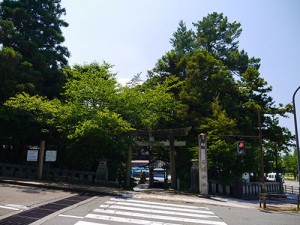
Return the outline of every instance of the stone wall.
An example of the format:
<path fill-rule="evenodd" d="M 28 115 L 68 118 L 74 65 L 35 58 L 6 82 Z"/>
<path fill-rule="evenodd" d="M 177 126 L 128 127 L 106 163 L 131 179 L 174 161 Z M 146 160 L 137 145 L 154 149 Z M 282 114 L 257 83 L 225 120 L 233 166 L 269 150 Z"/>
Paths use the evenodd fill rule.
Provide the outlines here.
<path fill-rule="evenodd" d="M 93 184 L 95 183 L 100 185 L 111 186 L 118 186 L 118 181 L 98 180 L 96 182 L 96 172 L 87 171 L 67 170 L 60 169 L 50 168 L 45 167 L 43 173 L 43 179 L 48 180 L 68 182 L 81 183 Z M 0 163 L 0 176 L 5 177 L 25 178 L 34 179 L 38 178 L 38 166 L 24 165 L 10 164 Z"/>

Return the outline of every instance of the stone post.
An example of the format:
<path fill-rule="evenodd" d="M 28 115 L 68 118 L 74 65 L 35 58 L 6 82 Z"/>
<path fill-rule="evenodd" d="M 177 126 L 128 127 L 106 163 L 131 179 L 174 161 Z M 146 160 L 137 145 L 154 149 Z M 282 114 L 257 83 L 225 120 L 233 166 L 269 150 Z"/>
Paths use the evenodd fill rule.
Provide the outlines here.
<path fill-rule="evenodd" d="M 191 175 L 191 186 L 190 191 L 193 193 L 199 193 L 199 161 L 198 159 L 194 159 L 192 160 Z"/>
<path fill-rule="evenodd" d="M 199 145 L 199 191 L 201 195 L 208 195 L 208 186 L 207 167 L 207 145 L 205 136 L 202 132 L 198 137 Z"/>

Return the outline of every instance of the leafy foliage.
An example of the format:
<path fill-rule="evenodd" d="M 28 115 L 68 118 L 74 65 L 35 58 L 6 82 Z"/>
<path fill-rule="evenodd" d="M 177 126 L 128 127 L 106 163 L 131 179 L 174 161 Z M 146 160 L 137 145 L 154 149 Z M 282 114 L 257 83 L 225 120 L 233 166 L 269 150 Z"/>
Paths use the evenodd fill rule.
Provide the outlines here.
<path fill-rule="evenodd" d="M 194 29 L 189 29 L 182 20 L 170 40 L 172 49 L 160 58 L 153 70 L 149 71 L 148 80 L 142 85 L 139 81 L 139 75 L 136 75 L 128 86 L 122 87 L 117 84 L 116 76 L 111 71 L 112 66 L 107 62 L 67 67 L 68 50 L 62 46 L 64 39 L 60 28 L 69 26 L 62 18 L 66 10 L 60 7 L 60 0 L 20 0 L 16 1 L 4 0 L 0 4 L 0 101 L 6 103 L 0 106 L 0 121 L 1 143 L 8 148 L 18 149 L 17 157 L 21 160 L 24 155 L 24 146 L 42 138 L 52 139 L 64 155 L 60 159 L 61 166 L 83 169 L 91 168 L 98 158 L 109 158 L 115 167 L 124 159 L 128 146 L 134 142 L 129 132 L 139 129 L 147 130 L 164 129 L 193 126 L 188 138 L 188 151 L 177 152 L 178 174 L 184 187 L 188 187 L 190 170 L 190 159 L 196 156 L 198 132 L 205 132 L 208 136 L 209 176 L 229 185 L 244 172 L 258 173 L 259 151 L 257 138 L 259 125 L 263 127 L 265 159 L 276 161 L 276 169 L 281 170 L 279 155 L 290 148 L 291 135 L 287 129 L 280 126 L 278 122 L 278 115 L 285 116 L 291 109 L 290 105 L 278 107 L 270 95 L 272 88 L 259 73 L 260 59 L 248 56 L 247 51 L 239 49 L 239 38 L 242 31 L 240 22 L 231 22 L 222 14 L 215 13 L 209 14 L 200 21 L 193 23 Z M 236 140 L 243 136 L 250 136 L 246 141 L 247 155 L 242 157 L 237 155 Z M 157 156 L 165 157 L 164 149 L 155 149 Z M 285 158 L 285 169 L 291 171 L 288 165 L 289 158 Z"/>
<path fill-rule="evenodd" d="M 298 173 L 297 156 L 297 149 L 294 149 L 293 153 L 291 154 L 287 154 L 283 157 L 283 161 L 285 170 L 285 173 L 292 173 L 295 179 L 297 178 Z"/>
<path fill-rule="evenodd" d="M 148 87 L 147 84 L 139 86 L 133 88 L 125 87 L 121 90 L 120 95 L 118 106 L 118 110 L 125 118 L 133 124 L 135 128 L 152 130 L 154 129 L 161 128 L 162 124 L 166 124 L 166 123 L 175 119 L 179 115 L 185 111 L 185 106 L 181 102 L 176 100 L 171 92 L 169 91 L 173 86 L 167 82 L 163 84 L 158 84 L 154 86 Z"/>
<path fill-rule="evenodd" d="M 78 156 L 79 151 L 91 152 L 91 157 L 81 158 L 83 160 L 82 165 L 88 164 L 97 157 L 108 157 L 109 153 L 108 149 L 114 149 L 120 156 L 126 149 L 128 144 L 126 140 L 126 133 L 135 129 L 153 129 L 157 127 L 160 122 L 169 121 L 181 106 L 178 102 L 174 101 L 171 93 L 168 93 L 169 87 L 164 85 L 159 85 L 151 89 L 138 86 L 130 88 L 126 87 L 122 88 L 118 86 L 114 74 L 110 73 L 111 65 L 104 63 L 100 65 L 96 63 L 81 66 L 77 65 L 72 68 L 66 68 L 65 73 L 67 77 L 67 81 L 64 88 L 63 100 L 54 99 L 50 100 L 45 97 L 36 95 L 30 96 L 29 94 L 23 93 L 9 99 L 5 104 L 8 107 L 17 109 L 31 116 L 34 121 L 41 125 L 40 131 L 61 140 L 60 146 L 68 144 L 69 151 L 76 151 Z"/>
<path fill-rule="evenodd" d="M 9 0 L 5 0 L 0 3 L 0 42 L 5 49 L 4 54 L 8 50 L 22 57 L 22 64 L 18 66 L 18 75 L 15 75 L 14 71 L 10 70 L 5 70 L 5 80 L 13 80 L 22 84 L 22 81 L 31 86 L 31 92 L 33 89 L 37 93 L 51 97 L 59 95 L 64 78 L 61 72 L 61 68 L 67 64 L 67 58 L 70 54 L 65 46 L 63 47 L 64 38 L 62 34 L 61 27 L 67 27 L 68 23 L 59 18 L 65 14 L 65 9 L 61 8 L 60 4 L 60 0 L 46 0 L 42 1 L 30 0 L 21 0 L 15 1 Z M 5 54 L 6 61 L 10 59 L 10 55 Z M 21 88 L 14 86 L 14 91 L 18 91 Z M 0 70 L 1 65 L 4 61 L 0 61 Z M 16 65 L 18 62 L 11 62 Z M 20 91 L 28 91 L 24 89 Z"/>
<path fill-rule="evenodd" d="M 192 135 L 196 136 L 200 132 L 205 132 L 209 135 L 216 135 L 209 139 L 209 147 L 208 152 L 210 160 L 209 169 L 214 178 L 219 179 L 224 183 L 232 183 L 234 177 L 239 177 L 243 172 L 250 171 L 258 174 L 258 142 L 255 137 L 258 136 L 258 114 L 260 114 L 262 127 L 269 127 L 270 123 L 269 113 L 276 115 L 284 115 L 289 111 L 289 107 L 276 107 L 270 93 L 272 89 L 259 73 L 260 59 L 250 58 L 244 50 L 239 50 L 239 37 L 242 31 L 240 22 L 230 22 L 223 14 L 213 13 L 205 17 L 200 21 L 193 23 L 195 31 L 188 29 L 183 21 L 179 21 L 179 27 L 171 39 L 172 49 L 159 59 L 155 67 L 149 74 L 148 84 L 164 83 L 169 78 L 177 78 L 178 85 L 169 91 L 174 93 L 175 98 L 187 106 L 188 112 L 178 120 L 177 126 L 188 124 L 193 125 Z M 247 140 L 247 155 L 243 158 L 238 157 L 236 153 L 236 141 L 243 136 L 254 136 Z M 189 149 L 194 152 L 197 139 L 190 139 Z M 270 133 L 264 131 L 264 138 L 268 140 Z M 285 131 L 281 130 L 277 135 L 283 137 Z M 232 138 L 221 138 L 231 134 Z"/>
<path fill-rule="evenodd" d="M 76 149 L 80 146 L 84 146 L 79 148 L 83 151 L 89 152 L 97 146 L 101 146 L 102 150 L 98 151 L 98 157 L 106 155 L 104 150 L 110 146 L 115 146 L 115 138 L 122 133 L 132 129 L 130 124 L 123 120 L 120 115 L 110 110 L 110 105 L 113 105 L 113 101 L 106 99 L 104 105 L 102 99 L 105 95 L 113 99 L 114 95 L 116 96 L 115 86 L 116 82 L 113 76 L 109 71 L 110 66 L 107 64 L 100 65 L 92 64 L 89 66 L 77 66 L 73 69 L 67 69 L 66 72 L 69 77 L 65 86 L 65 99 L 62 101 L 57 99 L 49 100 L 45 97 L 36 95 L 32 96 L 25 93 L 16 96 L 8 100 L 5 105 L 22 111 L 31 115 L 34 120 L 41 125 L 43 131 L 48 130 L 48 135 L 52 135 L 61 141 L 60 146 L 68 145 L 67 148 Z M 86 159 L 82 158 L 81 159 L 88 162 L 94 160 L 95 154 L 91 154 L 91 158 Z M 84 90 L 78 91 L 78 88 L 84 87 Z M 109 89 L 113 92 L 106 93 Z"/>

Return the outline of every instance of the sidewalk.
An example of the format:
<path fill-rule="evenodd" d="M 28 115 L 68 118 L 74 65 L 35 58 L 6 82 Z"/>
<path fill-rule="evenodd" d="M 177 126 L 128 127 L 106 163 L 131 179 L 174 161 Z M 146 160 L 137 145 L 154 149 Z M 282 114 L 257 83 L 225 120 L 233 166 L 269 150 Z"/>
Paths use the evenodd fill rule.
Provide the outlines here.
<path fill-rule="evenodd" d="M 156 189 L 150 189 L 145 186 L 139 186 L 129 191 L 121 188 L 107 187 L 92 185 L 78 184 L 62 182 L 55 182 L 38 180 L 20 179 L 10 178 L 4 177 L 0 177 L 0 183 L 12 184 L 16 185 L 31 186 L 42 188 L 46 188 L 66 191 L 75 192 L 85 193 L 95 195 L 104 195 L 124 197 L 132 198 L 155 199 L 175 201 L 193 202 L 194 203 L 214 205 L 225 206 L 229 207 L 250 208 L 255 208 L 259 209 L 259 200 L 248 200 L 233 198 L 225 196 L 215 196 L 203 197 L 196 194 L 187 193 L 183 192 L 178 192 L 174 190 Z M 286 211 L 296 211 L 297 207 L 297 196 L 293 195 L 287 195 L 287 199 L 271 200 L 267 200 L 267 210 Z"/>

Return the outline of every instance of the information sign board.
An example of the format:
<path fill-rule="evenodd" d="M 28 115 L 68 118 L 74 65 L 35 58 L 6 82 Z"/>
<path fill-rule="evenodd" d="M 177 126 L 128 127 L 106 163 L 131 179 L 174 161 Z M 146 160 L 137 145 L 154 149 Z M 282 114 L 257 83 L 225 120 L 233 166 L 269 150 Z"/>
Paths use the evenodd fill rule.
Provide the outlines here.
<path fill-rule="evenodd" d="M 48 162 L 55 162 L 57 157 L 57 151 L 55 150 L 46 150 L 45 161 Z"/>
<path fill-rule="evenodd" d="M 32 162 L 37 162 L 38 160 L 38 150 L 28 150 L 27 153 L 27 161 Z"/>

